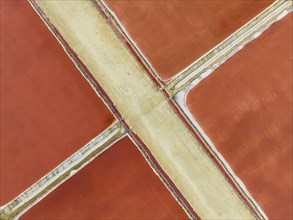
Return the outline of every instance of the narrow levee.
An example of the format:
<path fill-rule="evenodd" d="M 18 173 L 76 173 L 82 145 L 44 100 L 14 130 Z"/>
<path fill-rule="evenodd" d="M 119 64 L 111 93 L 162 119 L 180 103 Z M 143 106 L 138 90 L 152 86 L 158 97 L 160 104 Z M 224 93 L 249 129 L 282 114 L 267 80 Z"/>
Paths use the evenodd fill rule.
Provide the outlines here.
<path fill-rule="evenodd" d="M 50 194 L 23 215 L 20 219 L 120 219 L 188 219 L 187 215 L 176 201 L 168 190 L 152 170 L 137 148 L 127 136 L 114 145 Z"/>

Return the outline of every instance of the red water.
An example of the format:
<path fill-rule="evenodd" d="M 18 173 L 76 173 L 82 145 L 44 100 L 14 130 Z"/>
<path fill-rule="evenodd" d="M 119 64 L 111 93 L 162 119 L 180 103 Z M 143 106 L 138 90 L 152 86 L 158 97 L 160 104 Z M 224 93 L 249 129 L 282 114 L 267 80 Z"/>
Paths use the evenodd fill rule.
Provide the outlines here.
<path fill-rule="evenodd" d="M 175 0 L 169 1 L 147 1 L 143 0 L 129 1 L 124 0 L 118 1 L 106 0 L 105 2 L 116 15 L 126 29 L 130 36 L 136 43 L 140 49 L 163 80 L 167 80 L 185 68 L 214 47 L 258 14 L 271 4 L 274 0 L 264 1 L 254 1 L 249 0 L 245 1 L 232 1 L 228 0 L 216 1 L 179 1 Z"/>
<path fill-rule="evenodd" d="M 231 58 L 195 87 L 188 96 L 187 103 L 194 117 L 238 176 L 244 183 L 249 191 L 270 219 L 292 219 L 292 86 L 292 59 L 292 12 L 273 26 Z"/>

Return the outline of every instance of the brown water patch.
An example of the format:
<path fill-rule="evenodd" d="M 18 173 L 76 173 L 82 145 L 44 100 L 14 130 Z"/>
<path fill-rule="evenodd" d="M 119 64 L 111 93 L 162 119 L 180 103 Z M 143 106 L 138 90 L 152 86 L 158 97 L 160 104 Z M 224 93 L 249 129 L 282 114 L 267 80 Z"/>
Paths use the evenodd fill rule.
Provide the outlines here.
<path fill-rule="evenodd" d="M 1 8 L 1 194 L 1 205 L 7 203 L 42 177 L 106 128 L 113 122 L 114 118 L 101 100 L 96 94 L 66 54 L 60 45 L 27 1 L 1 1 Z"/>

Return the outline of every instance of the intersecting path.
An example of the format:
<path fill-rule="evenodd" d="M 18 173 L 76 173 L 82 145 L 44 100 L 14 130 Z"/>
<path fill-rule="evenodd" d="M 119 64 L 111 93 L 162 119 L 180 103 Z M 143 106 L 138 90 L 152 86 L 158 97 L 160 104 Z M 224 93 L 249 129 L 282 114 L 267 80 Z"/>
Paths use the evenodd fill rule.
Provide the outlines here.
<path fill-rule="evenodd" d="M 75 160 L 71 163 L 71 167 L 59 172 L 55 172 L 56 176 L 43 186 L 44 190 L 41 195 L 30 194 L 32 200 L 26 208 L 20 204 L 29 201 L 25 199 L 16 205 L 21 208 L 10 216 L 18 215 L 30 206 L 36 199 L 40 198 L 50 191 L 50 183 L 58 179 L 58 183 L 54 187 L 61 183 L 60 178 L 64 180 L 77 170 L 81 169 L 88 162 L 116 141 L 127 133 L 139 145 L 144 156 L 191 218 L 213 219 L 217 218 L 230 219 L 248 219 L 259 218 L 260 214 L 251 207 L 249 203 L 244 202 L 237 192 L 199 141 L 190 130 L 172 103 L 170 93 L 174 94 L 182 89 L 172 93 L 178 82 L 172 84 L 167 89 L 169 93 L 152 80 L 150 75 L 146 74 L 145 70 L 128 49 L 119 36 L 106 21 L 97 8 L 98 3 L 89 1 L 40 1 L 32 3 L 57 38 L 84 75 L 94 88 L 100 91 L 100 95 L 116 116 L 118 122 L 90 143 L 94 148 L 89 149 L 88 145 L 83 148 L 88 154 L 74 156 L 70 158 Z M 191 70 L 183 76 L 187 84 L 194 80 L 196 74 Z M 96 140 L 103 140 L 97 144 Z M 66 160 L 63 164 L 68 165 Z M 9 211 L 9 206 L 5 207 Z"/>
<path fill-rule="evenodd" d="M 78 2 L 62 1 L 63 2 L 46 1 L 38 3 L 50 20 L 87 67 L 95 79 L 101 86 L 117 108 L 128 125 L 130 130 L 137 135 L 150 150 L 155 159 L 191 205 L 201 218 L 253 218 L 252 214 L 225 179 L 213 162 L 204 151 L 170 105 L 168 100 L 147 76 L 141 67 L 97 10 L 91 1 Z"/>

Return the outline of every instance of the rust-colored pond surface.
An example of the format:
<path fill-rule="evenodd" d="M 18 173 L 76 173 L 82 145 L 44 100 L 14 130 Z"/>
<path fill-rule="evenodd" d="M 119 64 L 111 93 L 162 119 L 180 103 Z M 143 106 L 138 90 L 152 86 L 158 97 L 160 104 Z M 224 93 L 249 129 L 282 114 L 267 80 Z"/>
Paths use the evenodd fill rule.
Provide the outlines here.
<path fill-rule="evenodd" d="M 214 47 L 246 23 L 261 12 L 273 2 L 273 0 L 268 1 L 264 0 L 259 1 L 249 0 L 245 1 L 239 0 L 232 1 L 228 0 L 222 0 L 218 1 L 210 0 L 182 1 L 147 1 L 143 0 L 131 1 L 122 0 L 117 1 L 113 0 L 106 0 L 105 2 L 116 15 L 131 37 L 136 43 L 139 48 L 146 57 L 162 79 L 167 80 L 181 71 Z"/>
<path fill-rule="evenodd" d="M 230 165 L 236 174 L 244 183 L 251 194 L 270 219 L 292 219 L 292 85 L 292 12 L 272 26 L 260 36 L 236 54 L 195 87 L 188 95 L 187 104 L 195 118 Z"/>
<path fill-rule="evenodd" d="M 110 148 L 55 190 L 21 217 L 21 219 L 188 219 L 186 214 L 167 189 L 152 170 L 137 148 L 128 137 L 125 137 Z"/>
<path fill-rule="evenodd" d="M 54 168 L 106 128 L 113 122 L 114 118 L 101 100 L 85 80 L 54 37 L 27 1 L 1 1 L 1 187 L 0 196 L 2 205 L 10 201 Z"/>

